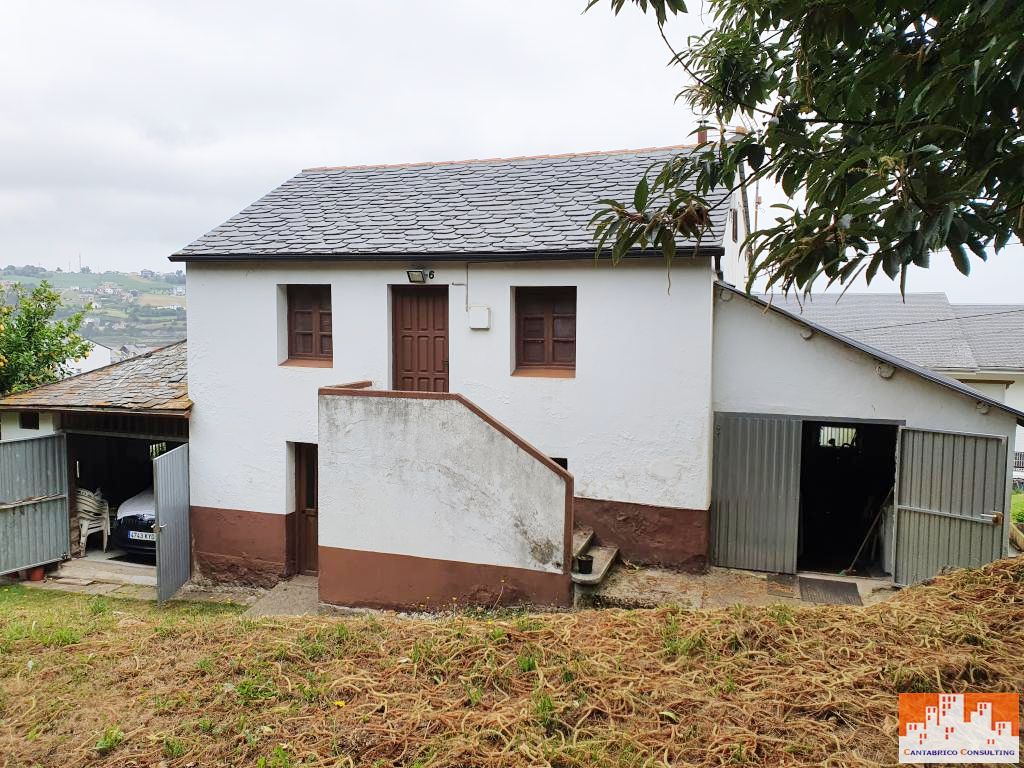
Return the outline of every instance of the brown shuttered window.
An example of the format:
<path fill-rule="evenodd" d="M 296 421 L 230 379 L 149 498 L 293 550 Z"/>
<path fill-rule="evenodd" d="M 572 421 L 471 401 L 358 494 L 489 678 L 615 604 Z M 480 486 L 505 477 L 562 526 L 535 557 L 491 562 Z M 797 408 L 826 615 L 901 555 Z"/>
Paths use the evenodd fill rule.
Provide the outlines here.
<path fill-rule="evenodd" d="M 516 302 L 516 369 L 552 369 L 566 371 L 574 371 L 576 362 L 576 287 L 546 287 L 542 288 L 517 288 L 515 292 Z"/>
<path fill-rule="evenodd" d="M 289 358 L 300 359 L 331 360 L 333 356 L 331 300 L 330 285 L 289 285 L 288 290 L 288 310 Z"/>

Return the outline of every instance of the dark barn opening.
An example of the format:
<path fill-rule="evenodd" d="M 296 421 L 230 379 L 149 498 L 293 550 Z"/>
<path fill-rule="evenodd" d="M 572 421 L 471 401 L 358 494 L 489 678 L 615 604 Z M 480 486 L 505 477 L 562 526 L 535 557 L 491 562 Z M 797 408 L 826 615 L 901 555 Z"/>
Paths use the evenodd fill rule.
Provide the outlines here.
<path fill-rule="evenodd" d="M 897 425 L 806 421 L 802 428 L 800 529 L 798 547 L 798 566 L 800 570 L 836 573 L 842 571 L 863 576 L 882 576 L 885 572 L 883 537 L 886 529 L 884 507 L 892 503 L 890 495 L 895 484 Z"/>

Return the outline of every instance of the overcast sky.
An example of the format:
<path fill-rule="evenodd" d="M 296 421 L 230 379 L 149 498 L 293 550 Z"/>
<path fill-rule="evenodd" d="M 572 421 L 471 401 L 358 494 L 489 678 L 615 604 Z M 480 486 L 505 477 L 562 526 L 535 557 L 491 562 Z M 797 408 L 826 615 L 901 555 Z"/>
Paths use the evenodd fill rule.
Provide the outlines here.
<path fill-rule="evenodd" d="M 672 100 L 681 83 L 679 72 L 665 68 L 667 56 L 651 20 L 630 9 L 614 19 L 605 6 L 581 15 L 584 0 L 376 0 L 214 1 L 2 0 L 0 14 L 0 262 L 77 268 L 78 258 L 94 269 L 173 269 L 166 257 L 301 169 L 310 166 L 477 158 L 668 145 L 687 141 L 694 118 Z M 910 290 L 943 290 L 960 301 L 1024 301 L 1024 249 L 1018 247 L 977 266 L 971 279 L 961 279 L 942 254 L 939 269 L 915 272 Z M 677 37 L 702 28 L 695 15 L 675 24 Z"/>

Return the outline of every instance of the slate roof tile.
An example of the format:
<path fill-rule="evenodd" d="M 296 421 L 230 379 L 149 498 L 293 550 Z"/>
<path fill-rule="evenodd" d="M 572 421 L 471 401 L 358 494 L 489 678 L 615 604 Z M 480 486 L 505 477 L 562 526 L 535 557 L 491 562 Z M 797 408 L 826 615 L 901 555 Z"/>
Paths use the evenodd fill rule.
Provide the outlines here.
<path fill-rule="evenodd" d="M 186 413 L 191 407 L 187 386 L 187 342 L 181 341 L 121 362 L 8 396 L 0 400 L 0 409 L 43 408 L 59 410 L 90 409 L 124 409 L 163 413 Z"/>
<path fill-rule="evenodd" d="M 631 151 L 393 166 L 363 166 L 306 169 L 175 254 L 173 258 L 186 260 L 230 256 L 300 256 L 307 254 L 359 257 L 410 252 L 498 255 L 532 251 L 593 249 L 594 243 L 588 224 L 601 198 L 632 199 L 635 184 L 652 164 L 662 163 L 687 148 L 673 147 Z M 728 207 L 722 204 L 712 212 L 712 232 L 702 242 L 721 244 Z M 712 203 L 723 199 L 725 190 L 710 196 Z"/>
<path fill-rule="evenodd" d="M 1024 370 L 1024 305 L 952 305 L 944 293 L 925 293 L 907 294 L 905 303 L 898 294 L 848 294 L 837 300 L 834 294 L 824 294 L 802 301 L 777 295 L 763 298 L 793 313 L 923 367 L 939 370 L 968 371 L 1001 369 Z"/>

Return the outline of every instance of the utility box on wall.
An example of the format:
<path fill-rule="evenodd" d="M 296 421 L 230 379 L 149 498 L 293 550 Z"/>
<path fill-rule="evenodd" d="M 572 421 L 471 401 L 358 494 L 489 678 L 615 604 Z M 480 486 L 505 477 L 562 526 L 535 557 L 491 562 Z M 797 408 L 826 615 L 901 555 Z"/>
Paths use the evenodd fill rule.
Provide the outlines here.
<path fill-rule="evenodd" d="M 468 308 L 469 322 L 469 327 L 472 329 L 485 330 L 490 328 L 490 310 L 489 306 L 481 305 L 472 305 Z"/>

